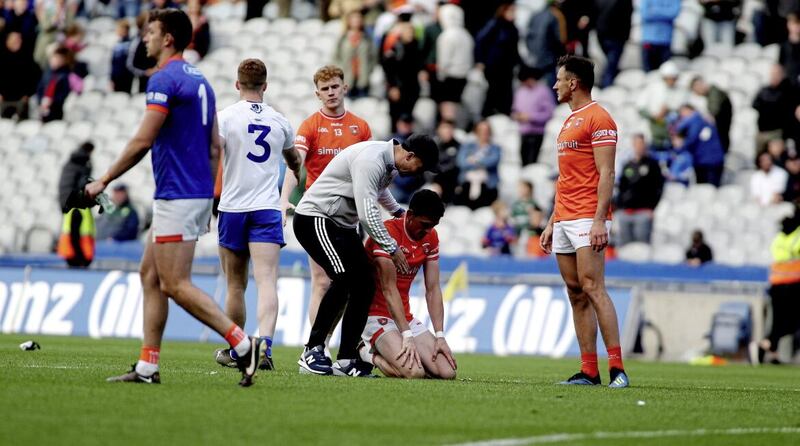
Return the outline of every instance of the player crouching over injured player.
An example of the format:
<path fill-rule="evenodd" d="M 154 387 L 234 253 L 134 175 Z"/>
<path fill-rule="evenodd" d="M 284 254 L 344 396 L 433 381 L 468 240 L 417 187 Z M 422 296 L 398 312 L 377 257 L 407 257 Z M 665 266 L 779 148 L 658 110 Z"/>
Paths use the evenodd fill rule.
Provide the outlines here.
<path fill-rule="evenodd" d="M 439 276 L 439 242 L 435 227 L 444 213 L 444 205 L 437 194 L 429 190 L 421 190 L 414 194 L 410 202 L 409 209 L 403 217 L 386 221 L 385 225 L 391 237 L 395 239 L 405 255 L 410 270 L 406 275 L 398 272 L 389 254 L 370 238 L 366 244 L 367 253 L 375 266 L 376 292 L 359 349 L 361 359 L 378 367 L 386 376 L 404 378 L 425 378 L 453 379 L 456 375 L 456 362 L 444 337 L 443 326 L 444 311 Z M 425 326 L 410 313 L 409 290 L 420 267 L 423 267 L 427 306 L 436 335 L 427 330 Z"/>

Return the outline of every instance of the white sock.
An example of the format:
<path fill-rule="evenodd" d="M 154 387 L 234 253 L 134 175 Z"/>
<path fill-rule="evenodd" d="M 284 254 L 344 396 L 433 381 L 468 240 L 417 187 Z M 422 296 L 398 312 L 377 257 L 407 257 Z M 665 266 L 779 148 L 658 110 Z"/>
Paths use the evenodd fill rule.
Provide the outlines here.
<path fill-rule="evenodd" d="M 370 364 L 374 365 L 373 360 L 374 355 L 371 351 L 371 349 L 368 345 L 364 344 L 358 351 L 359 355 L 362 361 L 366 362 Z"/>
<path fill-rule="evenodd" d="M 249 351 L 251 347 L 251 342 L 249 337 L 246 337 L 240 341 L 235 347 L 234 345 L 234 350 L 239 357 L 245 356 Z"/>
<path fill-rule="evenodd" d="M 150 363 L 142 360 L 138 360 L 135 369 L 136 373 L 143 376 L 151 376 L 155 373 L 159 371 L 159 366 L 156 364 Z"/>

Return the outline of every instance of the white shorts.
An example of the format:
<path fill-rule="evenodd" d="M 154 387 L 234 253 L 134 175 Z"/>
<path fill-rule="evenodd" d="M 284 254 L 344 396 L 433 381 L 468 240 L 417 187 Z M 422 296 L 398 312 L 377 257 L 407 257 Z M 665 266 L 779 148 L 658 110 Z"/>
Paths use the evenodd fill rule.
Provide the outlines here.
<path fill-rule="evenodd" d="M 593 218 L 584 218 L 576 220 L 562 221 L 554 223 L 552 244 L 553 252 L 557 254 L 569 254 L 574 253 L 579 249 L 584 247 L 591 246 L 590 233 L 593 222 Z M 610 233 L 612 221 L 606 220 L 605 222 L 607 233 Z"/>
<path fill-rule="evenodd" d="M 374 347 L 381 336 L 390 331 L 400 331 L 392 318 L 380 316 L 369 316 L 362 336 L 363 341 Z M 429 332 L 426 326 L 414 317 L 409 323 L 410 329 L 414 338 L 425 333 Z"/>
<path fill-rule="evenodd" d="M 159 243 L 190 241 L 195 241 L 201 236 L 209 232 L 212 212 L 212 199 L 186 199 L 162 200 L 156 199 L 153 205 L 152 234 L 154 242 Z"/>

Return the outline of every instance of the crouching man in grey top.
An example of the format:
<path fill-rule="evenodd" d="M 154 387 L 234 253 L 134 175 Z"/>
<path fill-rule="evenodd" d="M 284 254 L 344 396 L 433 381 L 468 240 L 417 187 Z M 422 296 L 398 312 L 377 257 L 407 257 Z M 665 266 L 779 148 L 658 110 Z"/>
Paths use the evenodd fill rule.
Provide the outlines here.
<path fill-rule="evenodd" d="M 365 252 L 357 228 L 359 222 L 369 235 L 389 254 L 399 271 L 406 272 L 408 266 L 404 255 L 383 224 L 378 204 L 395 216 L 401 216 L 404 212 L 387 189 L 395 175 L 420 175 L 425 171 L 436 171 L 438 164 L 438 148 L 430 136 L 415 133 L 402 144 L 396 141 L 367 141 L 352 145 L 335 157 L 309 189 L 296 207 L 293 225 L 296 238 L 312 258 L 324 269 L 331 280 L 331 286 L 323 298 L 305 349 L 298 362 L 301 372 L 323 375 L 365 376 L 370 374 L 372 366 L 360 360 L 357 349 L 374 293 L 373 269 Z M 324 340 L 344 307 L 342 332 L 339 352 L 335 364 L 324 354 Z"/>

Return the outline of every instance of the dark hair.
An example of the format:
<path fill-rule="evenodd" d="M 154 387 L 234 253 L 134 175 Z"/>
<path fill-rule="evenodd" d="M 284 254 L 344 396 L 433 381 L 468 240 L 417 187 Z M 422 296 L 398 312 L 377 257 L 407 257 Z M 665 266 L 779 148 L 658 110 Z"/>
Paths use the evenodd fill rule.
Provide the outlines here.
<path fill-rule="evenodd" d="M 173 36 L 175 49 L 179 52 L 183 51 L 191 42 L 193 32 L 193 28 L 190 20 L 187 14 L 180 10 L 173 8 L 150 10 L 148 21 L 150 23 L 157 21 L 162 24 L 162 34 L 169 34 Z"/>
<path fill-rule="evenodd" d="M 594 63 L 589 59 L 571 55 L 566 55 L 559 58 L 557 66 L 560 68 L 563 67 L 565 71 L 574 76 L 580 83 L 585 90 L 591 91 L 594 85 Z"/>
<path fill-rule="evenodd" d="M 439 157 L 439 151 L 438 146 L 434 140 L 427 134 L 414 133 L 408 137 L 405 141 L 401 143 L 402 147 L 406 150 L 413 153 L 423 161 L 423 170 L 436 173 L 438 171 Z"/>
<path fill-rule="evenodd" d="M 444 205 L 438 194 L 430 190 L 422 189 L 412 195 L 409 205 L 409 209 L 415 216 L 423 216 L 438 219 L 443 216 L 445 209 Z"/>
<path fill-rule="evenodd" d="M 91 153 L 94 149 L 95 148 L 94 144 L 90 141 L 85 141 L 79 146 L 79 150 L 80 150 Z"/>
<path fill-rule="evenodd" d="M 239 64 L 237 76 L 240 88 L 247 90 L 258 90 L 263 87 L 267 80 L 267 69 L 264 63 L 258 59 L 245 59 Z"/>

